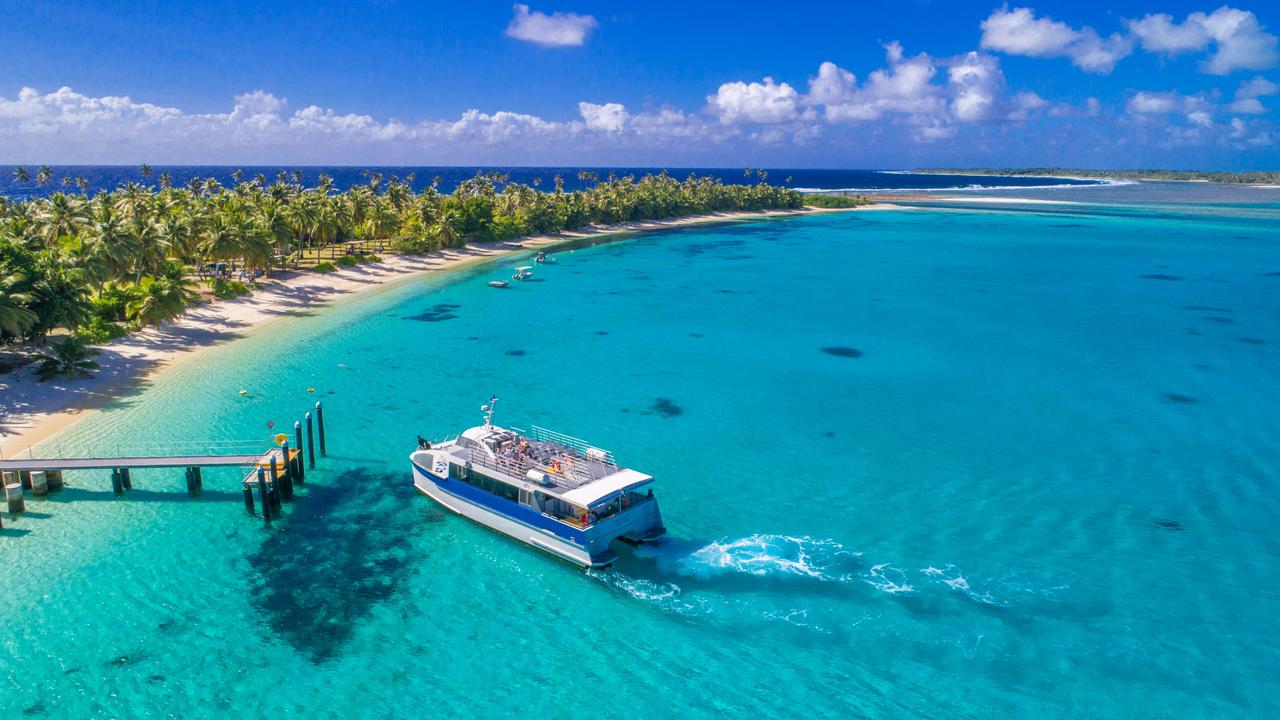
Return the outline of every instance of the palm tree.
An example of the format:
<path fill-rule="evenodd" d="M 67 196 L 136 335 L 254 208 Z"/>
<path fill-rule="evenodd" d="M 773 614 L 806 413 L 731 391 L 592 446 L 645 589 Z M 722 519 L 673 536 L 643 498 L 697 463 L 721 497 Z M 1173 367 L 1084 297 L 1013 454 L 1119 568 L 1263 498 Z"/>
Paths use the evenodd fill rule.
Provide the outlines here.
<path fill-rule="evenodd" d="M 38 319 L 37 314 L 26 307 L 32 300 L 32 296 L 26 292 L 19 291 L 18 287 L 23 284 L 25 279 L 17 273 L 13 273 L 6 276 L 0 276 L 0 332 L 18 337 L 28 330 Z"/>
<path fill-rule="evenodd" d="M 97 349 L 90 347 L 80 338 L 72 336 L 53 348 L 42 361 L 37 371 L 38 378 L 43 382 L 59 376 L 68 377 L 92 377 L 92 372 L 101 366 L 91 358 L 99 353 Z"/>
<path fill-rule="evenodd" d="M 12 173 L 14 180 L 19 183 L 26 183 L 30 181 L 30 175 L 27 169 L 22 166 L 16 166 Z"/>
<path fill-rule="evenodd" d="M 135 289 L 136 297 L 126 304 L 126 317 L 144 326 L 155 325 L 178 316 L 182 313 L 186 306 L 198 298 L 191 281 L 185 278 L 176 279 L 163 276 L 158 277 L 144 276 Z"/>
<path fill-rule="evenodd" d="M 49 184 L 53 177 L 52 169 L 47 165 L 42 165 L 37 172 L 36 177 L 36 183 L 41 186 Z"/>
<path fill-rule="evenodd" d="M 82 201 L 57 191 L 42 204 L 36 218 L 37 233 L 48 244 L 55 244 L 66 238 L 76 235 L 88 222 L 89 218 L 87 207 Z"/>
<path fill-rule="evenodd" d="M 140 172 L 141 176 L 145 178 L 149 178 L 153 175 L 153 170 L 150 165 L 144 163 L 141 165 Z"/>

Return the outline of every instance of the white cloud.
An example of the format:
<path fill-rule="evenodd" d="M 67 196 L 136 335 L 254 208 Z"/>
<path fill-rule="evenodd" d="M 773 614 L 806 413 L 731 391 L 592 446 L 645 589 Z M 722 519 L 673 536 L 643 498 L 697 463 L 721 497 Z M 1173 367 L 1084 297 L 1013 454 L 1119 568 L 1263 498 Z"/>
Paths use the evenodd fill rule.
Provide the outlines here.
<path fill-rule="evenodd" d="M 786 83 L 776 83 L 771 77 L 765 77 L 763 83 L 739 81 L 722 84 L 715 94 L 707 97 L 710 110 L 719 117 L 721 122 L 727 124 L 746 122 L 765 124 L 773 124 L 791 121 L 798 117 L 799 95 L 793 87 Z"/>
<path fill-rule="evenodd" d="M 1169 14 L 1150 14 L 1139 20 L 1128 22 L 1129 29 L 1138 39 L 1145 50 L 1170 56 L 1207 49 L 1211 43 L 1216 50 L 1201 64 L 1202 71 L 1223 76 L 1239 69 L 1266 69 L 1274 66 L 1280 58 L 1277 48 L 1278 38 L 1264 31 L 1256 16 L 1251 12 L 1224 6 L 1211 13 L 1193 12 L 1179 25 Z"/>
<path fill-rule="evenodd" d="M 810 103 L 827 105 L 838 104 L 853 94 L 856 89 L 856 79 L 854 74 L 838 66 L 832 62 L 828 61 L 821 64 L 817 75 L 809 79 L 809 89 L 808 98 Z"/>
<path fill-rule="evenodd" d="M 1181 115 L 1186 122 L 1195 127 L 1206 128 L 1213 126 L 1213 106 L 1204 95 L 1184 95 L 1175 91 L 1161 92 L 1140 91 L 1131 96 L 1126 104 L 1128 112 L 1139 119 L 1171 115 Z"/>
<path fill-rule="evenodd" d="M 1091 26 L 1077 30 L 1066 24 L 1047 18 L 1037 18 L 1031 8 L 1017 8 L 1010 10 L 1007 6 L 994 12 L 981 23 L 982 34 L 981 47 L 1014 55 L 1044 58 L 1067 57 L 1078 67 L 1088 72 L 1103 74 L 1111 72 L 1117 62 L 1132 52 L 1132 44 L 1129 39 L 1117 33 L 1103 39 Z"/>
<path fill-rule="evenodd" d="M 1280 86 L 1259 75 L 1249 80 L 1242 81 L 1235 93 L 1233 102 L 1227 108 L 1232 112 L 1240 114 L 1262 114 L 1266 112 L 1266 108 L 1260 102 L 1259 97 L 1277 95 L 1280 91 Z"/>
<path fill-rule="evenodd" d="M 623 105 L 619 103 L 608 103 L 601 105 L 588 102 L 580 102 L 578 106 L 580 114 L 585 122 L 587 128 L 593 130 L 600 130 L 608 132 L 621 132 L 630 116 Z"/>
<path fill-rule="evenodd" d="M 1130 113 L 1145 114 L 1163 114 L 1172 113 L 1180 107 L 1181 97 L 1175 92 L 1156 93 L 1143 91 L 1137 93 L 1128 100 L 1127 107 Z"/>
<path fill-rule="evenodd" d="M 268 92 L 259 89 L 251 92 L 238 95 L 234 98 L 236 109 L 242 109 L 252 115 L 277 114 L 286 106 L 287 100 L 279 98 Z"/>
<path fill-rule="evenodd" d="M 1010 104 L 1011 108 L 1006 116 L 1008 120 L 1021 121 L 1029 119 L 1035 112 L 1049 106 L 1049 102 L 1034 92 L 1023 91 L 1016 94 Z"/>
<path fill-rule="evenodd" d="M 951 106 L 954 115 L 959 121 L 970 122 L 985 120 L 992 116 L 1005 82 L 996 58 L 974 52 L 970 52 L 951 64 L 948 70 L 949 83 L 954 93 Z"/>
<path fill-rule="evenodd" d="M 855 87 L 852 74 L 831 64 L 824 79 L 822 66 L 817 77 L 810 80 L 811 100 L 823 104 L 826 119 L 830 122 L 851 122 L 875 120 L 889 114 L 920 115 L 937 115 L 945 109 L 942 88 L 931 81 L 938 71 L 931 57 L 923 53 L 907 58 L 900 44 L 895 42 L 885 46 L 889 67 L 871 72 L 862 87 Z"/>
<path fill-rule="evenodd" d="M 531 11 L 528 5 L 517 3 L 514 7 L 514 14 L 506 30 L 506 36 L 548 47 L 570 47 L 583 45 L 589 33 L 599 25 L 592 15 L 579 15 L 575 13 L 555 12 L 549 15 L 538 11 Z"/>

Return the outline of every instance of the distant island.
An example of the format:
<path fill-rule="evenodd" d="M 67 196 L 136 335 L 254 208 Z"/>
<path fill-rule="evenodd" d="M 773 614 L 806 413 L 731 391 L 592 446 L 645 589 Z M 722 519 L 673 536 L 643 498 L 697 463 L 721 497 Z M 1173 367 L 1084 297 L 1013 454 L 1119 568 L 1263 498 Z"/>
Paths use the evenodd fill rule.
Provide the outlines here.
<path fill-rule="evenodd" d="M 1218 171 L 1194 171 L 1155 169 L 1109 170 L 1095 170 L 1043 167 L 1039 168 L 958 168 L 917 169 L 911 172 L 923 174 L 944 174 L 1018 177 L 1022 176 L 1043 177 L 1063 177 L 1108 180 L 1143 180 L 1205 182 L 1236 184 L 1280 184 L 1280 171 L 1260 171 L 1240 172 Z"/>

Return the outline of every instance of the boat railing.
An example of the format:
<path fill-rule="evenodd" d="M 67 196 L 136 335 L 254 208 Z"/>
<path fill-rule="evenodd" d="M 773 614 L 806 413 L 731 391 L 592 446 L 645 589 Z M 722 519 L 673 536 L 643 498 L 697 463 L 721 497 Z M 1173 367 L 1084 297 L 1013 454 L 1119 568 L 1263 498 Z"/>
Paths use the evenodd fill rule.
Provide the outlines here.
<path fill-rule="evenodd" d="M 472 464 L 496 470 L 517 478 L 523 479 L 530 469 L 558 477 L 567 485 L 575 487 L 597 480 L 618 471 L 618 467 L 612 463 L 576 456 L 549 467 L 531 458 L 520 458 L 492 455 L 482 448 L 467 448 L 468 459 Z"/>
<path fill-rule="evenodd" d="M 534 425 L 533 424 L 528 432 L 517 430 L 520 434 L 534 440 L 552 442 L 561 445 L 589 458 L 597 454 L 595 458 L 608 465 L 617 466 L 613 454 L 609 451 L 593 446 L 585 440 Z"/>

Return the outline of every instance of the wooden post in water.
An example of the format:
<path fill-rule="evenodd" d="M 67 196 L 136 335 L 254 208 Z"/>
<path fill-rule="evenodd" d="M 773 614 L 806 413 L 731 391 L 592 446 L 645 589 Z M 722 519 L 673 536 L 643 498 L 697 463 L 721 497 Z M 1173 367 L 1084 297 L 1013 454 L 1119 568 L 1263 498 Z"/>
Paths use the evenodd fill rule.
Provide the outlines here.
<path fill-rule="evenodd" d="M 320 453 L 322 457 L 327 455 L 325 430 L 322 404 L 318 401 L 315 406 L 318 429 Z"/>
<path fill-rule="evenodd" d="M 271 490 L 263 500 L 264 503 L 270 502 L 273 510 L 279 510 L 281 506 L 281 502 L 279 496 L 279 475 L 276 456 L 275 458 L 274 453 L 270 458 L 270 476 L 272 480 L 271 485 Z"/>
<path fill-rule="evenodd" d="M 192 470 L 195 482 L 197 494 L 203 491 L 203 485 L 202 468 L 199 466 L 193 466 Z"/>
<path fill-rule="evenodd" d="M 309 469 L 315 469 L 315 444 L 313 428 L 312 415 L 309 411 L 305 416 L 307 436 L 307 442 L 306 446 L 309 464 Z"/>
<path fill-rule="evenodd" d="M 25 511 L 25 501 L 21 482 L 6 484 L 5 491 L 8 507 L 8 511 L 12 515 L 20 514 Z"/>
<path fill-rule="evenodd" d="M 64 487 L 63 474 L 63 470 L 48 470 L 46 473 L 49 492 L 60 492 Z"/>
<path fill-rule="evenodd" d="M 131 476 L 131 472 L 129 468 L 121 468 L 121 475 L 123 487 L 126 491 L 132 489 Z"/>
<path fill-rule="evenodd" d="M 124 492 L 123 482 L 119 468 L 113 468 L 111 478 L 113 491 L 116 496 L 121 496 Z"/>
<path fill-rule="evenodd" d="M 197 468 L 193 466 L 186 467 L 186 483 L 189 496 L 194 497 L 198 496 L 200 491 L 197 477 Z"/>
<path fill-rule="evenodd" d="M 34 496 L 39 497 L 47 496 L 49 492 L 47 477 L 45 471 L 32 471 L 30 474 L 32 490 Z"/>
<path fill-rule="evenodd" d="M 32 484 L 30 471 L 19 470 L 18 473 L 20 481 L 25 491 L 32 489 Z"/>
<path fill-rule="evenodd" d="M 247 511 L 250 515 L 256 515 L 254 503 L 252 486 L 242 482 L 242 487 L 244 503 Z"/>
<path fill-rule="evenodd" d="M 271 513 L 272 505 L 267 487 L 267 483 L 264 469 L 260 465 L 257 470 L 257 478 L 260 498 L 262 506 L 262 512 L 265 524 L 269 526 L 271 521 Z"/>
<path fill-rule="evenodd" d="M 293 498 L 293 462 L 290 458 L 290 447 L 287 440 L 281 445 L 283 464 L 281 476 L 277 480 L 277 486 L 280 493 L 280 499 L 286 501 L 291 501 Z"/>
<path fill-rule="evenodd" d="M 305 472 L 303 458 L 303 448 L 304 450 L 301 422 L 295 421 L 295 428 L 296 446 L 298 453 L 295 463 L 294 471 L 294 476 L 299 485 L 305 484 Z"/>

